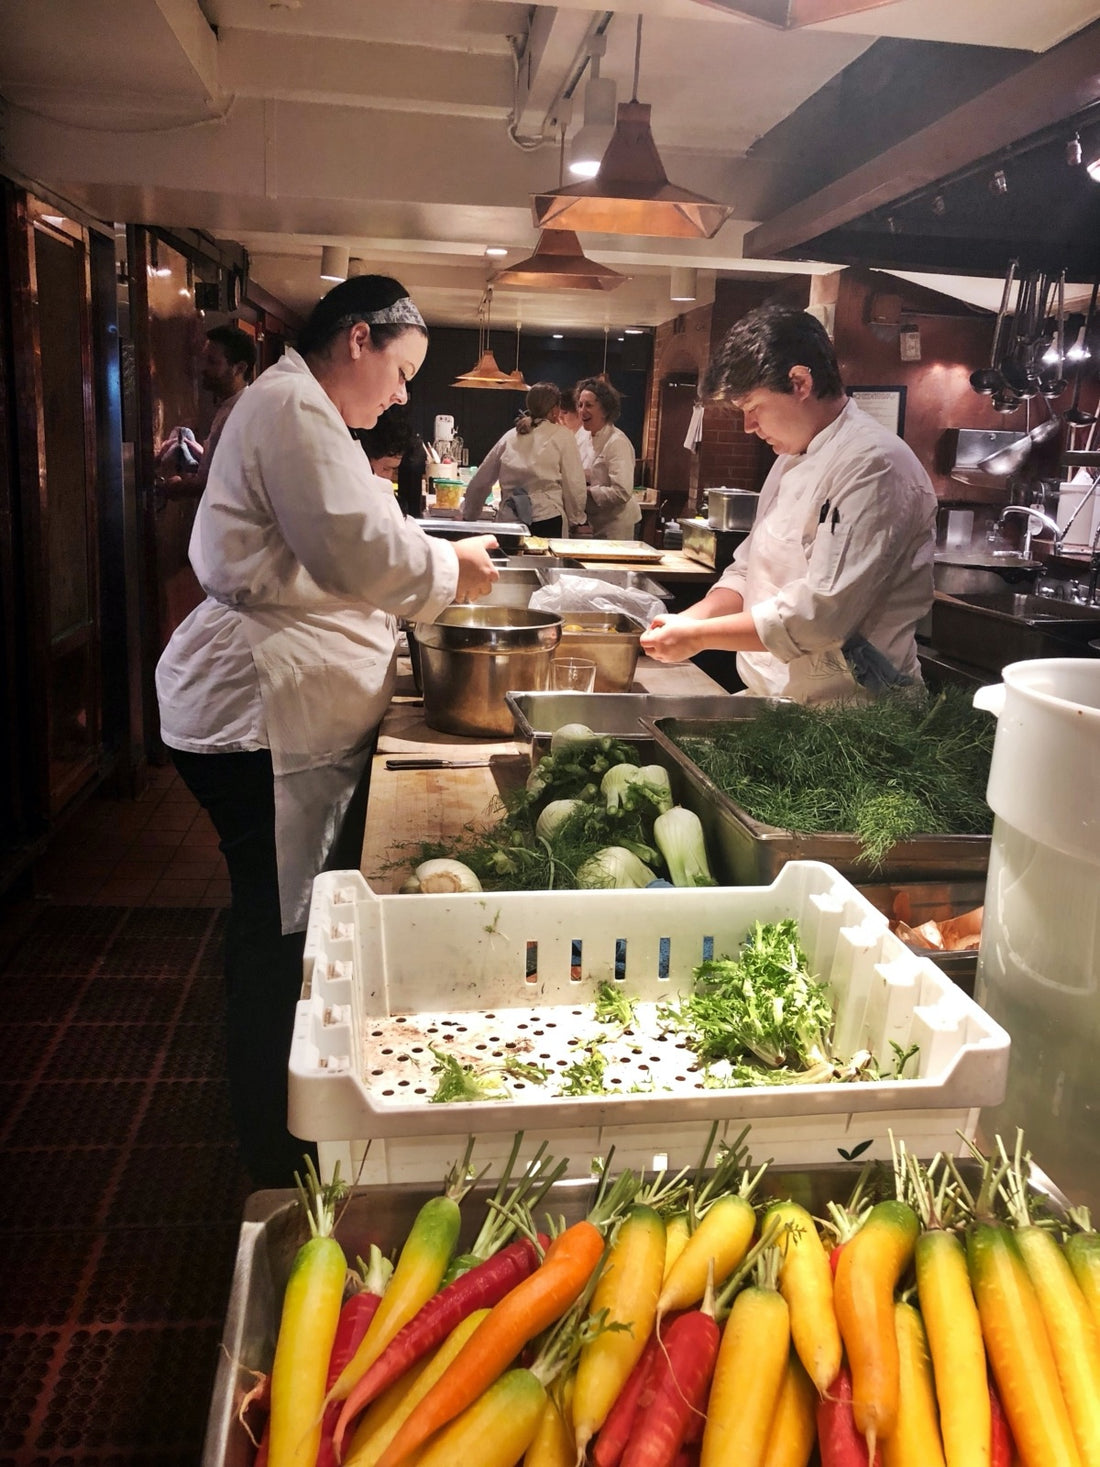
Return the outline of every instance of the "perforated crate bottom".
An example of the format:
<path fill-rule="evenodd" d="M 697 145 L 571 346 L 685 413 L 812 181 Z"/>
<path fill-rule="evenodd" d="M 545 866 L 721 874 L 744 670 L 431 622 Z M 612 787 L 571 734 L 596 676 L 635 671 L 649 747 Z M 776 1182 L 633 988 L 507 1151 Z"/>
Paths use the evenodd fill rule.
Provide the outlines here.
<path fill-rule="evenodd" d="M 429 1103 L 439 1083 L 439 1066 L 434 1049 L 494 1080 L 499 1080 L 510 1095 L 553 1099 L 564 1094 L 605 1093 L 614 1094 L 701 1091 L 710 1088 L 697 1058 L 678 1034 L 663 1029 L 654 1003 L 637 1002 L 634 1009 L 634 1022 L 624 1029 L 597 1021 L 591 1005 L 514 1008 L 498 1011 L 464 1011 L 373 1019 L 366 1031 L 366 1052 L 372 1062 L 363 1077 L 372 1098 L 380 1105 L 400 1103 L 404 1107 L 417 1097 Z M 603 1066 L 597 1083 L 587 1088 L 575 1072 L 594 1054 Z M 548 1071 L 545 1081 L 506 1072 L 510 1061 Z"/>

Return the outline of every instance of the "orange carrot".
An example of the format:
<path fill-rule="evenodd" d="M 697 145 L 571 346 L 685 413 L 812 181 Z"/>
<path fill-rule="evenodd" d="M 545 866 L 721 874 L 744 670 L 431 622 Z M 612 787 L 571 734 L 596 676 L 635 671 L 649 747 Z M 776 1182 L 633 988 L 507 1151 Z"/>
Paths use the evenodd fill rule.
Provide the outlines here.
<path fill-rule="evenodd" d="M 444 1374 L 405 1421 L 375 1467 L 394 1467 L 421 1446 L 429 1437 L 461 1413 L 497 1379 L 532 1338 L 560 1318 L 578 1298 L 600 1260 L 604 1246 L 603 1234 L 588 1220 L 574 1224 L 553 1241 L 540 1268 L 498 1302 Z"/>

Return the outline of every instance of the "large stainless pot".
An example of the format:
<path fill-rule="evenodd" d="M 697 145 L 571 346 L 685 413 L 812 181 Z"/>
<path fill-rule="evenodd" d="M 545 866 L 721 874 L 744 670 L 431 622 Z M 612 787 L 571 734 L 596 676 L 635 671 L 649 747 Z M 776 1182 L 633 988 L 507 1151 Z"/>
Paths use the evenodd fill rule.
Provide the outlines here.
<path fill-rule="evenodd" d="M 504 700 L 509 691 L 541 691 L 548 688 L 551 662 L 562 633 L 562 617 L 526 608 L 487 605 L 449 606 L 434 623 L 416 624 L 426 724 L 433 729 L 463 736 L 509 738 L 513 733 L 513 717 Z"/>
<path fill-rule="evenodd" d="M 707 521 L 711 528 L 723 530 L 747 530 L 752 527 L 759 501 L 759 494 L 753 491 L 736 488 L 716 487 L 707 490 Z"/>

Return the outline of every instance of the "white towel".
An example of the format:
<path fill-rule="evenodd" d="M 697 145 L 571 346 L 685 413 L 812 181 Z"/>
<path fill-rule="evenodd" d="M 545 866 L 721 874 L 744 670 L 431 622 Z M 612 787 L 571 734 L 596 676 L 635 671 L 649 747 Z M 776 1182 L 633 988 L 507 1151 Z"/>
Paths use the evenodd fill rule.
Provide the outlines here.
<path fill-rule="evenodd" d="M 683 446 L 690 451 L 695 452 L 702 437 L 704 406 L 701 402 L 696 402 L 693 408 L 692 414 Z"/>

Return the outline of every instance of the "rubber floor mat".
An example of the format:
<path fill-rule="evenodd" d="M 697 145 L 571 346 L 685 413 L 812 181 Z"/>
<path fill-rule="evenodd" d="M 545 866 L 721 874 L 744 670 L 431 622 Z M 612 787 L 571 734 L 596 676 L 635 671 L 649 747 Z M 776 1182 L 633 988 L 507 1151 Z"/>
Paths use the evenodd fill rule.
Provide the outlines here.
<path fill-rule="evenodd" d="M 0 1136 L 0 1398 L 0 1467 L 198 1467 L 248 1181 L 236 1156 L 225 1079 L 220 983 L 224 910 L 50 906 L 40 914 L 0 967 Z"/>

